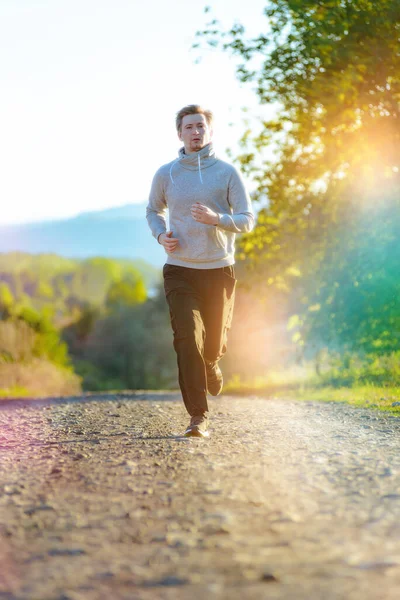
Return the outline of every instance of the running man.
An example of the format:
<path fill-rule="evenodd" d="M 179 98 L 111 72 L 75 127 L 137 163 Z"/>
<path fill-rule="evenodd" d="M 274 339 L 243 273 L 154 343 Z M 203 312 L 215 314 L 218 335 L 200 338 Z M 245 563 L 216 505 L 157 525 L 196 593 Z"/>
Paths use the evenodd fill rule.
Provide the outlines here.
<path fill-rule="evenodd" d="M 226 351 L 227 333 L 231 326 L 236 282 L 234 267 L 235 241 L 236 234 L 251 231 L 255 223 L 250 199 L 240 174 L 234 166 L 216 157 L 211 140 L 213 119 L 212 112 L 197 105 L 187 105 L 176 114 L 176 127 L 179 139 L 183 144 L 177 159 L 161 167 L 154 176 L 146 212 L 147 220 L 153 235 L 164 248 L 167 256 L 163 271 L 165 293 L 169 308 L 173 333 L 173 344 L 177 355 L 179 382 L 185 406 L 191 418 L 184 436 L 208 437 L 208 416 L 207 390 L 214 397 L 222 392 L 223 378 L 218 362 Z M 166 222 L 167 207 L 169 214 L 169 229 Z"/>

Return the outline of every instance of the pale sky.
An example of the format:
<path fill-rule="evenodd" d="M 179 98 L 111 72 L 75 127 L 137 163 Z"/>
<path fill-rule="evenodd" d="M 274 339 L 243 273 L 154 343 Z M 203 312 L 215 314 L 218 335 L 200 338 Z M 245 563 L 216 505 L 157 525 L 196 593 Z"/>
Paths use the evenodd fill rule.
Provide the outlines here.
<path fill-rule="evenodd" d="M 252 115 L 269 116 L 271 107 L 260 107 L 250 86 L 240 85 L 235 76 L 235 60 L 221 50 L 192 51 L 196 30 L 203 28 L 211 13 L 204 14 L 204 5 L 212 4 L 213 14 L 228 27 L 236 20 L 243 23 L 249 33 L 257 34 L 268 23 L 262 13 L 267 0 L 221 0 L 188 2 L 181 0 L 0 0 L 0 224 L 25 222 L 73 216 L 81 212 L 146 201 L 153 175 L 159 166 L 176 158 L 180 145 L 174 126 L 175 112 L 187 103 L 200 103 L 213 110 L 215 116 L 214 145 L 220 157 L 226 159 L 225 147 L 238 148 L 237 142 L 243 130 L 241 107 L 248 106 Z M 201 64 L 194 61 L 201 53 Z"/>

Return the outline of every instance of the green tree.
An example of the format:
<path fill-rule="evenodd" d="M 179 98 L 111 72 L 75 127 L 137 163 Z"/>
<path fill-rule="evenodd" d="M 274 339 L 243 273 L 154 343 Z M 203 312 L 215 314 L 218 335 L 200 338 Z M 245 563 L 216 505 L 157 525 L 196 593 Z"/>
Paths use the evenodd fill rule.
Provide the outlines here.
<path fill-rule="evenodd" d="M 113 309 L 125 306 L 133 306 L 142 303 L 146 300 L 147 294 L 143 279 L 140 273 L 135 268 L 131 268 L 126 270 L 124 275 L 121 280 L 113 282 L 109 288 L 105 300 L 106 307 Z"/>
<path fill-rule="evenodd" d="M 131 306 L 122 304 L 96 322 L 93 330 L 86 340 L 83 349 L 75 363 L 76 371 L 84 377 L 83 387 L 90 390 L 123 388 L 136 389 L 154 389 L 176 384 L 176 359 L 172 347 L 172 335 L 168 310 L 163 293 L 159 293 L 145 302 Z"/>
<path fill-rule="evenodd" d="M 54 290 L 53 288 L 48 282 L 44 281 L 39 281 L 36 286 L 35 295 L 39 296 L 42 299 L 48 300 L 54 298 Z"/>
<path fill-rule="evenodd" d="M 57 365 L 62 366 L 70 366 L 70 359 L 67 344 L 61 340 L 60 333 L 50 320 L 45 315 L 40 313 L 29 307 L 24 307 L 19 310 L 16 316 L 18 320 L 25 322 L 36 334 L 35 343 L 33 351 L 34 356 L 45 358 Z"/>
<path fill-rule="evenodd" d="M 394 266 L 399 256 L 398 216 L 400 212 L 400 58 L 398 41 L 400 26 L 400 3 L 396 0 L 373 3 L 368 0 L 330 0 L 322 3 L 309 0 L 274 0 L 265 4 L 265 30 L 254 39 L 247 39 L 242 25 L 236 25 L 229 31 L 222 31 L 216 19 L 201 33 L 212 47 L 219 45 L 240 59 L 236 72 L 241 81 L 253 84 L 261 104 L 275 104 L 276 116 L 260 123 L 257 133 L 247 130 L 242 139 L 243 152 L 239 158 L 242 168 L 254 177 L 257 184 L 255 199 L 263 202 L 254 232 L 242 237 L 241 256 L 248 261 L 265 288 L 273 287 L 285 295 L 293 313 L 294 340 L 316 351 L 324 345 L 381 352 L 400 347 L 400 341 L 392 329 L 398 326 L 399 271 Z"/>
<path fill-rule="evenodd" d="M 0 319 L 7 319 L 11 314 L 12 308 L 14 301 L 14 297 L 12 293 L 8 284 L 4 282 L 0 282 Z"/>
<path fill-rule="evenodd" d="M 92 304 L 100 305 L 104 302 L 106 293 L 108 288 L 112 282 L 121 278 L 122 272 L 121 266 L 114 260 L 100 257 L 95 257 L 83 261 L 75 272 L 71 284 L 71 291 L 73 295 L 83 298 Z"/>

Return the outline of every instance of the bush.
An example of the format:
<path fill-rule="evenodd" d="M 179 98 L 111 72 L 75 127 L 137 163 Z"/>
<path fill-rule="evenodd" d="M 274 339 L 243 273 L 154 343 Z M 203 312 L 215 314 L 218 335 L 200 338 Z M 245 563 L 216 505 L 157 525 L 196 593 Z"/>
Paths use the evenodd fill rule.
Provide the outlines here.
<path fill-rule="evenodd" d="M 6 320 L 0 321 L 0 397 L 61 395 L 76 394 L 81 392 L 81 378 L 73 373 L 67 351 L 67 345 L 61 341 L 58 332 L 45 315 L 41 315 L 29 308 L 24 308 L 20 313 Z"/>
<path fill-rule="evenodd" d="M 0 397 L 32 396 L 37 397 L 52 396 L 77 395 L 81 394 L 81 379 L 69 369 L 55 365 L 44 359 L 34 358 L 30 362 L 24 363 L 0 363 Z"/>
<path fill-rule="evenodd" d="M 388 387 L 400 385 L 400 350 L 389 354 L 379 355 L 367 355 L 363 357 L 355 354 L 347 353 L 341 356 L 331 359 L 331 366 L 325 372 L 321 374 L 320 380 L 322 384 L 338 387 L 345 386 L 354 386 L 370 384 Z"/>
<path fill-rule="evenodd" d="M 24 307 L 16 315 L 18 321 L 25 323 L 36 333 L 34 346 L 32 349 L 32 355 L 38 357 L 43 357 L 60 366 L 70 366 L 70 359 L 68 355 L 68 348 L 66 343 L 61 340 L 60 333 L 45 314 L 41 314 L 33 309 Z"/>
<path fill-rule="evenodd" d="M 16 321 L 8 320 L 0 322 L 0 363 L 5 363 L 25 361 L 33 357 L 37 334 L 25 321 Z"/>

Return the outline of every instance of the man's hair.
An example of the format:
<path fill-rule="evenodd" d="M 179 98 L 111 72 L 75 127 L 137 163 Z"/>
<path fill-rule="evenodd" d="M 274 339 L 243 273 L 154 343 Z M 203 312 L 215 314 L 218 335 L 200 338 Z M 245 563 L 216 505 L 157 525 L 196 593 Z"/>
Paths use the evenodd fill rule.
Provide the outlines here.
<path fill-rule="evenodd" d="M 176 116 L 176 128 L 179 134 L 181 129 L 183 117 L 188 115 L 195 114 L 204 114 L 207 124 L 211 127 L 213 120 L 213 113 L 209 110 L 203 108 L 199 105 L 192 104 L 194 105 L 188 105 L 179 110 Z"/>

